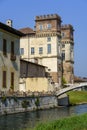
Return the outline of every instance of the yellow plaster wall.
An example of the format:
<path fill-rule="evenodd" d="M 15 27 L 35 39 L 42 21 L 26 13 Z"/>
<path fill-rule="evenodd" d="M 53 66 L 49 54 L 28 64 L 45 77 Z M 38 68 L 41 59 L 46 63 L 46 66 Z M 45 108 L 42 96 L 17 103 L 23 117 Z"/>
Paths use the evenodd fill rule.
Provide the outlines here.
<path fill-rule="evenodd" d="M 49 88 L 48 81 L 46 78 L 27 78 L 26 81 L 26 91 L 30 90 L 30 91 L 34 92 L 32 91 L 40 91 L 38 92 L 44 91 L 48 91 Z"/>

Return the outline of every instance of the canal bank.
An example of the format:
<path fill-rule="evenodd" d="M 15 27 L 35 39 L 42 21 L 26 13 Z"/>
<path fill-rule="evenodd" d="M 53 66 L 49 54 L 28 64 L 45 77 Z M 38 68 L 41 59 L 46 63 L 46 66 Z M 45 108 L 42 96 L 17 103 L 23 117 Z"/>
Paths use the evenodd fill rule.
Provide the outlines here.
<path fill-rule="evenodd" d="M 28 96 L 7 96 L 3 95 L 5 96 L 0 97 L 0 115 L 4 115 L 17 113 L 29 111 L 34 111 L 38 109 L 45 109 L 54 108 L 58 106 L 58 104 L 57 97 L 53 95 L 49 95 L 35 96 L 36 95 Z"/>
<path fill-rule="evenodd" d="M 41 94 L 43 93 L 38 93 L 38 92 L 30 94 L 31 93 L 26 94 L 28 93 L 19 94 L 15 93 L 9 96 L 5 94 L 1 95 L 0 100 L 0 115 L 4 115 L 17 113 L 29 111 L 34 111 L 38 109 L 38 110 L 43 109 L 41 110 L 46 109 L 55 108 L 59 106 L 66 106 L 73 105 L 82 104 L 87 102 L 87 91 L 71 91 L 73 92 L 68 92 L 67 95 L 65 94 L 61 96 L 57 97 L 54 93 L 50 92 L 51 93 L 47 93 Z"/>
<path fill-rule="evenodd" d="M 70 107 L 64 106 L 66 107 L 59 107 L 47 109 L 40 110 L 36 111 L 37 110 L 25 112 L 15 114 L 11 114 L 7 116 L 5 115 L 1 116 L 0 119 L 0 130 L 28 130 L 34 127 L 39 123 L 47 122 L 57 120 L 63 118 L 72 116 L 77 115 L 84 113 L 87 113 L 87 104 L 81 104 L 83 105 L 68 106 Z M 78 103 L 78 96 L 80 97 L 79 100 L 80 101 L 84 100 L 83 101 L 83 102 L 87 100 L 87 92 L 81 91 L 83 92 L 79 92 L 75 91 L 75 92 L 69 94 L 69 97 L 73 97 L 73 100 L 71 101 L 76 101 L 76 99 Z M 35 99 L 35 97 L 30 97 L 33 98 Z M 47 95 L 42 95 L 45 96 Z M 70 96 L 71 95 L 73 96 Z"/>
<path fill-rule="evenodd" d="M 85 105 L 81 105 L 66 107 L 61 107 L 48 109 L 35 111 L 25 112 L 23 113 L 13 114 L 6 116 L 5 115 L 0 117 L 0 130 L 31 130 L 31 128 L 36 127 L 38 123 L 54 122 L 52 121 L 57 120 L 59 120 L 63 118 L 77 115 L 84 113 L 86 113 L 87 111 L 87 104 L 83 104 Z"/>
<path fill-rule="evenodd" d="M 27 93 L 29 94 L 25 93 L 24 93 L 20 95 L 16 93 L 17 94 L 13 94 L 9 96 L 5 94 L 3 94 L 0 98 L 0 115 L 4 115 L 18 113 L 30 111 L 34 111 L 38 109 L 38 110 L 43 109 L 41 110 L 46 109 L 55 108 L 59 106 L 59 105 L 64 106 L 68 106 L 69 104 L 69 100 L 67 96 L 68 95 L 65 95 L 59 98 L 53 93 L 52 92 L 48 93 L 44 93 L 44 94 L 36 92 L 37 93 L 31 93 L 33 94 Z"/>
<path fill-rule="evenodd" d="M 33 129 L 31 130 L 87 130 L 87 114 L 83 114 L 85 115 L 74 116 L 62 119 L 50 122 L 46 123 L 41 123 L 38 125 Z M 27 128 L 26 130 L 28 130 Z"/>

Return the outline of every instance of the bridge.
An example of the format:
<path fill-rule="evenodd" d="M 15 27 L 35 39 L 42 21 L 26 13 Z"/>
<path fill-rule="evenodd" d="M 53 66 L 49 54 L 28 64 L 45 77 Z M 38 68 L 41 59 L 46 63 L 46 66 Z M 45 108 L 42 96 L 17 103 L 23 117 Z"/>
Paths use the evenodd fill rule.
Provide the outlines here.
<path fill-rule="evenodd" d="M 68 87 L 61 89 L 57 91 L 56 92 L 56 96 L 60 96 L 65 93 L 69 91 L 71 91 L 75 89 L 81 88 L 85 86 L 87 86 L 87 82 L 83 82 L 85 83 L 73 84 L 72 84 Z"/>

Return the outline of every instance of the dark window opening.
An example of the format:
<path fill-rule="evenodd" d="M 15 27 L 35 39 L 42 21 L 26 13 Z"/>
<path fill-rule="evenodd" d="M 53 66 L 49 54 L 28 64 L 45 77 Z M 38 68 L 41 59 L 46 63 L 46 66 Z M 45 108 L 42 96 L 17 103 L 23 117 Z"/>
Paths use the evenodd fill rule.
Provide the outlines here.
<path fill-rule="evenodd" d="M 14 42 L 12 40 L 11 45 L 11 60 L 16 60 L 16 56 L 14 52 Z"/>
<path fill-rule="evenodd" d="M 6 71 L 3 71 L 3 82 L 2 87 L 5 88 L 6 88 Z"/>
<path fill-rule="evenodd" d="M 11 72 L 11 88 L 14 89 L 14 72 Z"/>

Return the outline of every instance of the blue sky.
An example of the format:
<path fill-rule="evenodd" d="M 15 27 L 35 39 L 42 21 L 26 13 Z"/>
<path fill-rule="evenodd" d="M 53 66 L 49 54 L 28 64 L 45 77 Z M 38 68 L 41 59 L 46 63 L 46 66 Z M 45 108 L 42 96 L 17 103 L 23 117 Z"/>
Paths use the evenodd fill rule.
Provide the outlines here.
<path fill-rule="evenodd" d="M 74 51 L 74 57 L 75 61 L 74 66 L 75 69 L 74 70 L 75 75 L 83 77 L 87 77 L 87 60 L 86 56 L 87 52 L 87 40 L 86 42 L 87 34 L 87 0 L 0 0 L 0 22 L 1 22 L 5 23 L 7 19 L 9 19 L 13 20 L 13 27 L 17 29 L 25 27 L 29 27 L 34 28 L 35 22 L 35 16 L 40 15 L 49 14 L 53 14 L 57 13 L 62 19 L 62 24 L 72 24 L 74 28 L 74 44 L 75 42 Z"/>

